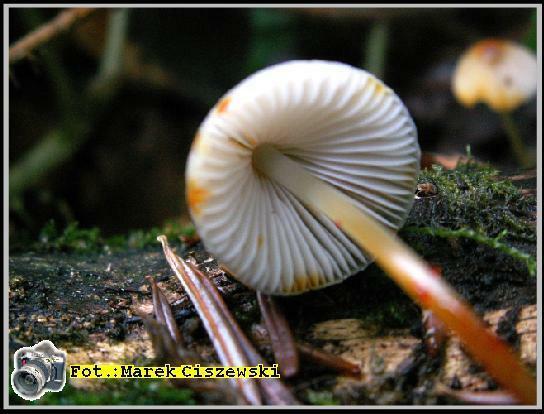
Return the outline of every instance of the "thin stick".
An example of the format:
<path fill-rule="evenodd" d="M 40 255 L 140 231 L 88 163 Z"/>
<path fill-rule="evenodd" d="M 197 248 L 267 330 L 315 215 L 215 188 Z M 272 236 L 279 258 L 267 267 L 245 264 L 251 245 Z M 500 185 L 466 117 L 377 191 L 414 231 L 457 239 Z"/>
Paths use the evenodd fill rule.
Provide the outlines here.
<path fill-rule="evenodd" d="M 226 366 L 250 366 L 244 351 L 236 340 L 236 336 L 229 323 L 225 323 L 223 313 L 200 279 L 191 268 L 170 249 L 165 236 L 159 236 L 158 240 L 162 243 L 164 252 L 168 262 L 191 299 L 200 316 L 222 364 Z M 252 380 L 236 378 L 235 383 L 247 401 L 253 405 L 261 405 L 262 401 L 257 384 Z"/>
<path fill-rule="evenodd" d="M 196 266 L 180 259 L 169 247 L 165 236 L 160 236 L 156 239 L 162 243 L 166 258 L 190 297 L 201 318 L 223 364 L 227 365 L 224 361 L 229 357 L 221 355 L 233 353 L 233 357 L 243 362 L 238 362 L 238 366 L 255 366 L 259 364 L 265 364 L 264 360 L 255 349 L 244 334 L 234 319 L 217 288 Z M 253 394 L 255 384 L 263 394 L 267 404 L 282 405 L 295 405 L 299 403 L 284 384 L 275 377 L 256 381 L 250 379 L 245 381 L 252 384 L 252 388 L 243 391 L 250 394 L 254 404 L 260 404 L 260 394 Z M 226 340 L 227 344 L 223 344 L 222 340 Z M 233 362 L 230 366 L 236 365 Z"/>
<path fill-rule="evenodd" d="M 387 50 L 389 35 L 389 25 L 387 20 L 383 19 L 373 23 L 368 34 L 366 45 L 364 68 L 378 78 L 383 80 L 385 69 L 385 61 L 387 54 Z"/>
<path fill-rule="evenodd" d="M 424 330 L 423 339 L 428 355 L 435 358 L 441 354 L 444 348 L 444 346 L 448 338 L 448 331 L 443 323 L 432 311 L 424 309 L 422 313 L 422 323 Z"/>
<path fill-rule="evenodd" d="M 9 63 L 12 64 L 24 58 L 33 52 L 33 50 L 49 41 L 55 37 L 68 30 L 79 20 L 87 16 L 96 9 L 92 8 L 70 8 L 59 13 L 55 18 L 34 30 L 26 35 L 21 39 L 17 41 L 9 48 Z"/>
<path fill-rule="evenodd" d="M 278 363 L 280 371 L 284 377 L 292 377 L 299 371 L 299 360 L 297 348 L 290 327 L 283 314 L 278 308 L 272 297 L 257 291 L 257 297 L 261 312 L 263 318 L 269 334 L 275 359 Z"/>
<path fill-rule="evenodd" d="M 481 391 L 459 390 L 454 390 L 447 387 L 440 383 L 438 383 L 436 387 L 436 394 L 450 397 L 462 402 L 470 404 L 493 405 L 514 405 L 519 403 L 516 398 L 510 394 L 504 391 Z"/>
<path fill-rule="evenodd" d="M 444 282 L 436 272 L 427 264 L 393 232 L 382 225 L 358 208 L 351 199 L 333 187 L 316 178 L 299 165 L 269 145 L 261 145 L 254 150 L 253 159 L 254 166 L 263 174 L 283 185 L 308 206 L 319 209 L 338 224 L 362 249 L 373 257 L 378 265 L 415 301 L 423 308 L 431 310 L 453 331 L 458 335 L 468 351 L 488 372 L 497 382 L 510 391 L 524 404 L 534 404 L 536 400 L 536 384 L 534 379 L 508 346 L 486 327 L 483 321 L 475 315 L 468 304 L 448 285 Z"/>
<path fill-rule="evenodd" d="M 143 322 L 148 333 L 151 338 L 156 360 L 160 362 L 181 365 L 202 363 L 203 361 L 197 356 L 173 341 L 166 327 L 148 316 L 143 315 Z M 229 404 L 236 404 L 238 397 L 234 388 L 227 382 L 217 381 L 212 379 L 208 380 L 202 379 L 190 379 L 179 378 L 169 380 L 174 386 L 179 388 L 188 387 L 198 392 L 212 392 L 221 393 L 224 401 Z"/>
<path fill-rule="evenodd" d="M 224 322 L 229 324 L 236 337 L 236 339 L 244 351 L 251 365 L 265 364 L 265 360 L 256 350 L 247 337 L 243 332 L 229 310 L 218 289 L 198 268 L 188 261 L 187 265 L 191 270 L 195 276 L 199 278 L 208 292 L 214 299 L 217 306 L 222 312 L 222 317 Z M 295 405 L 299 403 L 285 385 L 279 380 L 274 377 L 258 382 L 267 404 L 280 405 Z"/>
<path fill-rule="evenodd" d="M 361 376 L 361 370 L 359 365 L 338 356 L 314 348 L 304 344 L 298 343 L 297 347 L 302 356 L 319 364 L 335 370 L 341 373 L 356 377 Z"/>
<path fill-rule="evenodd" d="M 188 359 L 186 354 L 182 356 L 180 353 L 181 349 L 172 338 L 166 326 L 158 321 L 153 319 L 147 315 L 143 315 L 143 322 L 152 340 L 153 347 L 155 352 L 155 358 L 177 364 L 184 364 L 202 362 L 191 355 L 190 362 Z"/>
<path fill-rule="evenodd" d="M 166 326 L 171 337 L 177 344 L 184 345 L 184 341 L 178 328 L 169 303 L 165 295 L 159 287 L 154 278 L 150 276 L 146 276 L 146 279 L 150 282 L 152 289 L 152 298 L 157 321 L 161 324 Z"/>

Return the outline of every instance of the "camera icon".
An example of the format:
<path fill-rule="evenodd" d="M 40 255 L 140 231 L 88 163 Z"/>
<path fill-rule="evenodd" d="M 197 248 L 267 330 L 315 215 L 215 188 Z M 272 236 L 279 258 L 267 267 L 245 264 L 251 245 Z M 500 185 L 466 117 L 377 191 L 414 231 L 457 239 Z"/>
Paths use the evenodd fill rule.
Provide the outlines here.
<path fill-rule="evenodd" d="M 21 348 L 14 353 L 14 370 L 11 376 L 11 385 L 16 394 L 27 400 L 34 400 L 38 399 L 47 391 L 58 392 L 62 390 L 66 382 L 66 353 L 57 349 L 51 341 L 45 340 L 33 346 Z"/>

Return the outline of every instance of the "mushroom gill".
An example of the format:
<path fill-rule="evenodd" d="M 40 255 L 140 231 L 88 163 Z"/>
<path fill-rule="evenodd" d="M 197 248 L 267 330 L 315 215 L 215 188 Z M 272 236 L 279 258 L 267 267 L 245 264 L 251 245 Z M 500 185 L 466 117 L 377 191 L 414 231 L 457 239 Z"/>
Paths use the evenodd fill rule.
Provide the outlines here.
<path fill-rule="evenodd" d="M 292 61 L 270 67 L 254 74 L 229 91 L 209 113 L 198 131 L 200 144 L 191 151 L 185 176 L 191 185 L 187 195 L 190 201 L 199 200 L 198 208 L 191 208 L 191 215 L 207 249 L 224 263 L 241 282 L 257 290 L 271 294 L 295 294 L 337 283 L 367 266 L 372 260 L 342 231 L 342 224 L 304 203 L 284 186 L 270 179 L 253 167 L 254 150 L 263 145 L 271 146 L 297 163 L 314 176 L 338 189 L 352 200 L 356 206 L 393 231 L 403 224 L 412 205 L 420 154 L 415 126 L 406 108 L 393 91 L 369 73 L 340 63 L 320 61 Z M 205 191 L 207 198 L 196 197 Z"/>

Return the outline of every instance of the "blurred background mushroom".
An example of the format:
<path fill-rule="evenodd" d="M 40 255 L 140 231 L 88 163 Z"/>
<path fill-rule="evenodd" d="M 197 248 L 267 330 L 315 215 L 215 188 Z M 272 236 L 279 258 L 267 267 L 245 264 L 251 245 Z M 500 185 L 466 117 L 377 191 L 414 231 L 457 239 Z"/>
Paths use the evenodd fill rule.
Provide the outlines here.
<path fill-rule="evenodd" d="M 453 91 L 458 101 L 465 106 L 470 108 L 480 102 L 488 105 L 492 110 L 501 115 L 513 151 L 520 165 L 525 168 L 534 167 L 536 158 L 527 150 L 511 113 L 535 96 L 537 88 L 538 74 L 536 56 L 528 48 L 510 41 L 499 39 L 487 39 L 478 42 L 473 45 L 461 56 L 454 74 L 452 83 Z"/>

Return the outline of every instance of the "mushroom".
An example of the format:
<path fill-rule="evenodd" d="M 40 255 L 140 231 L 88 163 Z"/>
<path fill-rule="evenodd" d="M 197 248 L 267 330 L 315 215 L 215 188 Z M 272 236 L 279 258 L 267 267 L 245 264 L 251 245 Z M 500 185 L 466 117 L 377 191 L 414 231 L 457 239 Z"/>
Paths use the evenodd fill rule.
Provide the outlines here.
<path fill-rule="evenodd" d="M 514 152 L 523 167 L 530 166 L 531 162 L 518 131 L 511 117 L 511 112 L 533 97 L 536 93 L 538 77 L 537 61 L 535 55 L 527 48 L 510 41 L 495 39 L 486 39 L 476 43 L 463 54 L 458 63 L 453 77 L 452 88 L 457 100 L 467 107 L 471 107 L 480 102 L 486 104 L 494 111 L 501 115 Z"/>
<path fill-rule="evenodd" d="M 508 347 L 486 328 L 484 324 L 442 279 L 394 233 L 406 219 L 413 201 L 420 156 L 416 128 L 406 108 L 394 92 L 368 72 L 340 63 L 313 60 L 285 62 L 257 72 L 229 91 L 209 113 L 196 134 L 186 168 L 186 193 L 191 216 L 206 248 L 242 283 L 263 293 L 285 295 L 296 294 L 338 283 L 361 270 L 374 260 L 421 306 L 434 312 L 447 326 L 458 334 L 466 347 L 499 383 L 508 388 L 523 402 L 533 402 L 536 394 L 534 381 Z"/>
<path fill-rule="evenodd" d="M 292 193 L 257 170 L 269 152 L 277 150 L 295 160 L 308 172 L 344 192 L 359 207 L 391 229 L 396 230 L 404 223 L 413 201 L 420 156 L 416 129 L 407 111 L 391 90 L 369 74 L 338 63 L 295 61 L 258 72 L 229 92 L 210 113 L 199 129 L 187 166 L 187 196 L 192 217 L 196 227 L 208 250 L 213 254 L 246 285 L 267 294 L 295 294 L 337 283 L 367 266 L 371 262 L 341 230 L 342 223 L 303 203 Z"/>

